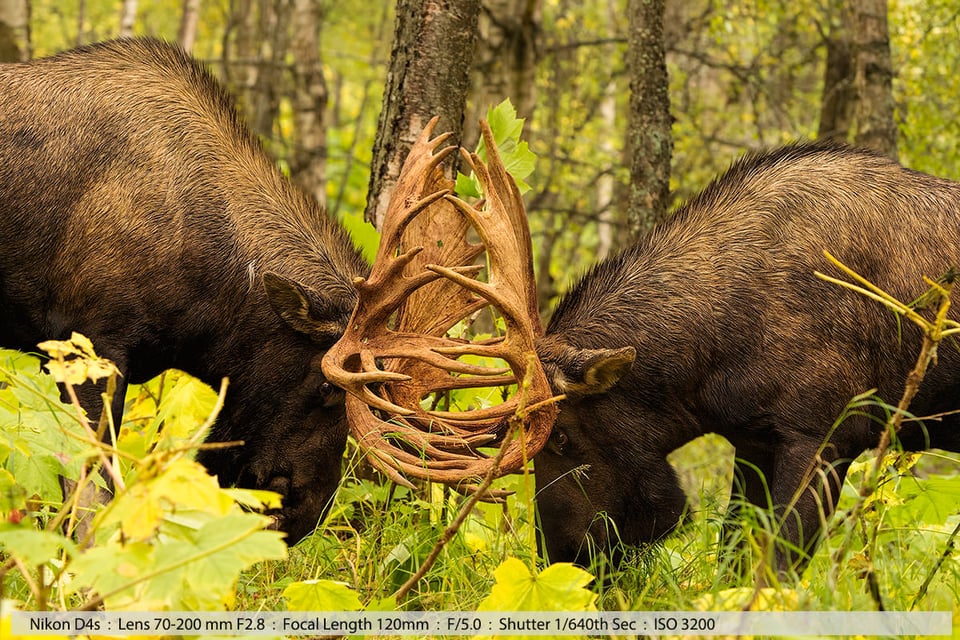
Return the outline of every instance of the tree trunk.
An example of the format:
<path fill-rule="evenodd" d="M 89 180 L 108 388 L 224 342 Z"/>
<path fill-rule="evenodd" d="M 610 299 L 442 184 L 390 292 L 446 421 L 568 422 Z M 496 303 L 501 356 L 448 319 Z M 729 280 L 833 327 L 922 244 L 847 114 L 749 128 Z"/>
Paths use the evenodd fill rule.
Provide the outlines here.
<path fill-rule="evenodd" d="M 595 259 L 602 260 L 615 251 L 627 238 L 618 238 L 618 227 L 616 199 L 617 185 L 613 172 L 607 172 L 599 176 L 596 182 L 597 223 L 598 240 Z M 616 123 L 616 111 L 617 80 L 612 78 L 605 89 L 599 110 L 604 132 L 599 146 L 606 156 L 612 158 L 617 157 L 614 141 L 617 134 Z M 619 17 L 615 0 L 608 0 L 607 21 L 609 33 L 615 33 L 615 20 Z M 611 47 L 609 53 L 615 55 L 616 49 Z"/>
<path fill-rule="evenodd" d="M 268 143 L 273 137 L 275 124 L 279 115 L 281 98 L 283 93 L 285 58 L 289 43 L 289 28 L 291 7 L 289 2 L 275 2 L 271 0 L 260 0 L 259 24 L 256 29 L 256 51 L 252 63 L 255 70 L 254 81 L 249 94 L 249 117 L 254 130 Z"/>
<path fill-rule="evenodd" d="M 191 51 L 195 40 L 200 11 L 200 0 L 183 0 L 183 5 L 177 39 L 179 45 L 186 51 Z"/>
<path fill-rule="evenodd" d="M 627 146 L 630 159 L 630 183 L 628 191 L 627 215 L 631 239 L 635 241 L 648 233 L 655 224 L 666 217 L 669 198 L 669 178 L 673 143 L 672 139 L 668 81 L 663 34 L 664 0 L 628 0 L 629 28 L 627 62 L 631 91 L 627 138 Z"/>
<path fill-rule="evenodd" d="M 479 137 L 479 120 L 486 117 L 487 110 L 509 97 L 520 116 L 530 122 L 536 103 L 536 70 L 539 59 L 542 15 L 542 0 L 482 0 L 478 23 L 478 35 L 473 67 L 473 85 L 469 101 L 471 108 L 464 124 L 464 140 L 471 149 Z"/>
<path fill-rule="evenodd" d="M 0 0 L 0 62 L 17 62 L 29 60 L 32 56 L 29 20 L 30 14 L 30 5 L 28 0 Z"/>
<path fill-rule="evenodd" d="M 893 74 L 890 47 L 886 0 L 849 0 L 848 9 L 852 14 L 851 20 L 856 67 L 854 84 L 857 95 L 855 115 L 857 125 L 856 144 L 875 149 L 896 159 L 898 155 L 897 148 L 897 128 L 894 115 L 894 104 L 892 92 L 892 80 Z"/>
<path fill-rule="evenodd" d="M 119 37 L 132 37 L 134 34 L 134 27 L 136 20 L 138 5 L 138 0 L 123 0 L 121 11 Z"/>
<path fill-rule="evenodd" d="M 845 8 L 841 0 L 834 0 L 831 4 L 830 11 L 831 27 L 826 43 L 826 58 L 818 137 L 823 138 L 831 138 L 843 141 L 849 139 L 856 99 L 854 88 L 855 67 L 852 52 L 850 14 Z"/>
<path fill-rule="evenodd" d="M 85 19 L 86 20 L 86 0 L 78 0 L 77 17 L 77 34 L 75 43 L 76 47 L 85 44 L 86 40 Z"/>
<path fill-rule="evenodd" d="M 291 46 L 294 63 L 292 90 L 292 98 L 296 136 L 295 145 L 290 157 L 291 178 L 325 206 L 326 162 L 327 158 L 325 116 L 328 95 L 320 53 L 320 34 L 322 23 L 320 0 L 295 0 L 292 21 L 293 32 Z"/>
<path fill-rule="evenodd" d="M 373 155 L 365 218 L 379 229 L 401 165 L 413 143 L 428 121 L 435 115 L 441 116 L 437 131 L 454 133 L 449 144 L 460 144 L 479 10 L 479 0 L 398 0 L 396 10 L 396 28 Z"/>

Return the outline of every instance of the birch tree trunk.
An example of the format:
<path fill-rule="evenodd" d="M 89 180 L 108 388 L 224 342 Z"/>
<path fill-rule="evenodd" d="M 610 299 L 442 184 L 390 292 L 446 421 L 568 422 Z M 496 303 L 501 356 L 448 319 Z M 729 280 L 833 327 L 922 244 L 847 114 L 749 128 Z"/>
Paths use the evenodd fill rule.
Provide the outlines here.
<path fill-rule="evenodd" d="M 179 45 L 186 51 L 191 51 L 194 45 L 199 17 L 200 11 L 200 0 L 183 0 L 183 5 L 177 39 Z"/>
<path fill-rule="evenodd" d="M 30 60 L 32 54 L 31 39 L 29 23 L 30 7 L 28 0 L 0 0 L 0 62 L 17 62 Z"/>
<path fill-rule="evenodd" d="M 428 121 L 435 115 L 441 116 L 437 131 L 454 132 L 449 144 L 460 144 L 479 12 L 479 0 L 398 0 L 396 10 L 396 27 L 373 156 L 365 217 L 379 229 L 401 165 L 413 143 Z"/>
<path fill-rule="evenodd" d="M 134 28 L 138 6 L 138 0 L 123 0 L 121 11 L 119 37 L 132 37 L 134 34 Z"/>
<path fill-rule="evenodd" d="M 322 13 L 320 0 L 295 0 L 292 18 L 292 33 L 291 50 L 294 59 L 292 94 L 296 140 L 290 159 L 291 177 L 322 204 L 326 206 L 326 126 L 325 117 L 328 95 L 320 53 L 320 35 L 322 27 Z"/>

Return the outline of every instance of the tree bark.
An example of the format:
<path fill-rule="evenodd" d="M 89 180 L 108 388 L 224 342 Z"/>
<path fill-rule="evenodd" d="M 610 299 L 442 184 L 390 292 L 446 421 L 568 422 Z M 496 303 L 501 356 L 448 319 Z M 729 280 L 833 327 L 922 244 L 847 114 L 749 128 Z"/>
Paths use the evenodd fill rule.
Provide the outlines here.
<path fill-rule="evenodd" d="M 291 46 L 294 62 L 292 96 L 296 137 L 295 145 L 290 157 L 291 178 L 325 206 L 326 164 L 327 157 L 325 117 L 328 95 L 320 53 L 320 34 L 322 27 L 322 15 L 320 0 L 295 0 L 292 21 L 293 32 Z"/>
<path fill-rule="evenodd" d="M 898 155 L 897 146 L 897 128 L 894 115 L 895 109 L 892 91 L 893 72 L 891 59 L 886 0 L 849 0 L 848 9 L 852 14 L 851 20 L 856 67 L 854 85 L 857 95 L 855 114 L 857 127 L 854 143 L 875 149 L 896 159 Z"/>
<path fill-rule="evenodd" d="M 818 131 L 818 138 L 831 138 L 843 141 L 849 139 L 856 99 L 854 88 L 855 66 L 852 53 L 850 14 L 845 8 L 840 0 L 835 0 L 831 3 L 830 12 L 831 26 L 826 42 L 826 57 L 824 73 L 824 82 Z"/>
<path fill-rule="evenodd" d="M 478 34 L 473 66 L 473 85 L 468 102 L 470 106 L 464 125 L 464 140 L 471 148 L 479 138 L 479 120 L 486 117 L 487 110 L 507 98 L 511 100 L 519 116 L 529 123 L 536 105 L 536 71 L 540 56 L 542 29 L 542 0 L 482 0 L 478 23 Z"/>
<path fill-rule="evenodd" d="M 635 241 L 644 236 L 660 221 L 666 217 L 669 198 L 669 181 L 673 142 L 672 138 L 668 80 L 663 33 L 665 0 L 628 0 L 629 27 L 627 61 L 631 90 L 627 137 L 627 148 L 630 160 L 630 182 L 628 192 L 627 217 L 631 240 Z"/>
<path fill-rule="evenodd" d="M 437 132 L 454 132 L 449 144 L 461 144 L 466 97 L 470 82 L 469 76 L 476 37 L 480 0 L 398 0 L 396 8 L 396 24 L 391 57 L 373 154 L 365 217 L 379 229 L 402 163 L 423 127 L 435 115 L 441 116 Z"/>
<path fill-rule="evenodd" d="M 191 51 L 194 45 L 200 10 L 200 0 L 183 0 L 183 5 L 177 39 L 179 45 L 186 51 Z"/>
<path fill-rule="evenodd" d="M 0 62 L 19 62 L 28 60 L 32 57 L 31 39 L 29 23 L 30 11 L 30 5 L 28 0 L 0 0 Z"/>

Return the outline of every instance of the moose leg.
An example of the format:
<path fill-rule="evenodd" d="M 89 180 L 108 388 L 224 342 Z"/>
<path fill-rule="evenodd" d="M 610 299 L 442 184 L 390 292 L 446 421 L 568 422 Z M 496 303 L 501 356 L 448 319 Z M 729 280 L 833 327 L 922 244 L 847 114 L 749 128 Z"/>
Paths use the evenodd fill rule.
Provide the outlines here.
<path fill-rule="evenodd" d="M 839 458 L 833 448 L 816 442 L 805 442 L 777 448 L 775 478 L 771 486 L 773 499 L 780 528 L 775 550 L 776 568 L 781 575 L 786 575 L 791 571 L 801 572 L 808 562 L 821 536 L 824 526 L 836 507 L 843 481 L 850 461 Z"/>

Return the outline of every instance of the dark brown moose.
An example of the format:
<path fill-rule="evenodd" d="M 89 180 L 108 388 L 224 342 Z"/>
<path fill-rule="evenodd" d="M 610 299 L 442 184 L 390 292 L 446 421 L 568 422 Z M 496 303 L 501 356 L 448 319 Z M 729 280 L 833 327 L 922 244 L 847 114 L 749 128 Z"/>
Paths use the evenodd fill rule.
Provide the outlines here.
<path fill-rule="evenodd" d="M 538 348 L 555 392 L 567 394 L 549 441 L 535 462 L 542 531 L 550 561 L 587 559 L 588 540 L 615 554 L 619 542 L 633 544 L 657 540 L 675 527 L 685 508 L 685 497 L 665 456 L 683 444 L 710 431 L 723 435 L 736 447 L 738 491 L 752 504 L 777 507 L 782 521 L 776 564 L 783 570 L 802 563 L 820 535 L 822 513 L 830 513 L 851 459 L 877 444 L 884 426 L 879 416 L 851 415 L 830 430 L 851 398 L 870 389 L 895 406 L 922 346 L 920 329 L 875 301 L 814 276 L 816 271 L 841 275 L 824 257 L 825 250 L 900 301 L 915 301 L 927 288 L 922 276 L 938 279 L 960 265 L 960 184 L 905 169 L 885 157 L 828 143 L 790 146 L 739 161 L 639 244 L 595 266 L 562 299 Z M 915 417 L 933 416 L 960 409 L 960 350 L 955 340 L 946 340 L 910 408 Z M 935 447 L 960 451 L 960 413 L 905 423 L 899 438 L 908 451 Z M 948 318 L 960 319 L 955 305 Z"/>
<path fill-rule="evenodd" d="M 33 351 L 41 340 L 66 337 L 74 330 L 89 336 L 100 354 L 115 361 L 124 375 L 113 410 L 119 418 L 125 384 L 141 382 L 169 368 L 180 368 L 217 387 L 225 375 L 230 381 L 226 402 L 208 441 L 244 441 L 244 446 L 203 451 L 199 459 L 224 483 L 275 490 L 284 496 L 277 524 L 294 542 L 313 530 L 338 482 L 347 431 L 341 393 L 326 382 L 319 367 L 322 354 L 341 335 L 357 298 L 351 281 L 369 270 L 345 234 L 318 205 L 284 178 L 239 118 L 227 93 L 202 67 L 172 45 L 145 39 L 113 41 L 81 48 L 32 63 L 0 65 L 0 345 Z M 99 389 L 84 385 L 80 398 L 89 411 L 96 411 Z"/>

